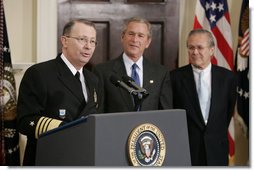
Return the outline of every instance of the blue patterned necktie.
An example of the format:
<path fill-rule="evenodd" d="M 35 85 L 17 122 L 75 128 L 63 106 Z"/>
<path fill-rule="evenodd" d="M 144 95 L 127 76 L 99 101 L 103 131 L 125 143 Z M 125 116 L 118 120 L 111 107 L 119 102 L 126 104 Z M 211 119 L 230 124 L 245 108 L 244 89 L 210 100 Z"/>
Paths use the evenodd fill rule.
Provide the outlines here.
<path fill-rule="evenodd" d="M 136 70 L 136 69 L 138 66 L 135 62 L 132 66 L 131 78 L 133 78 L 133 79 L 136 83 L 136 84 L 140 86 L 140 79 L 138 74 Z"/>
<path fill-rule="evenodd" d="M 138 66 L 135 62 L 132 66 L 131 78 L 135 81 L 136 84 L 140 86 L 140 79 L 136 69 Z M 140 111 L 140 105 L 136 106 L 137 104 L 137 102 L 135 102 L 135 98 L 133 99 L 134 101 L 136 111 Z"/>
<path fill-rule="evenodd" d="M 198 94 L 200 105 L 203 117 L 205 121 L 206 123 L 207 121 L 210 107 L 209 92 L 209 91 L 206 83 L 204 79 L 204 72 L 200 72 L 199 75 L 198 86 L 199 84 Z"/>

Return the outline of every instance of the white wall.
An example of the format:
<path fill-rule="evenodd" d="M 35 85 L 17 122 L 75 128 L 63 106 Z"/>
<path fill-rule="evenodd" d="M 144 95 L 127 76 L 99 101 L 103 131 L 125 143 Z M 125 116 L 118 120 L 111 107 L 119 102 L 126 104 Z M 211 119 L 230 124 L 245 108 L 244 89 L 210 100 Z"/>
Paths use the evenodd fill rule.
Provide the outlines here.
<path fill-rule="evenodd" d="M 57 0 L 4 0 L 5 10 L 9 40 L 11 51 L 12 62 L 14 67 L 16 70 L 15 79 L 16 77 L 17 91 L 21 79 L 26 68 L 35 63 L 55 58 L 57 51 L 57 41 L 60 41 L 57 37 Z M 187 64 L 188 60 L 186 50 L 186 39 L 188 32 L 193 28 L 193 20 L 195 12 L 195 8 L 196 0 L 180 0 L 180 24 L 179 33 L 180 33 L 179 40 L 179 66 Z M 238 28 L 239 14 L 242 0 L 228 0 L 229 10 L 231 18 L 231 22 L 234 48 L 236 48 L 238 35 Z M 248 159 L 248 156 L 246 157 L 248 142 L 245 137 L 237 133 L 242 131 L 236 123 L 236 164 L 244 165 Z"/>
<path fill-rule="evenodd" d="M 57 37 L 57 1 L 55 0 L 37 0 L 37 61 L 35 62 L 40 62 L 55 58 L 57 54 L 57 43 L 59 40 Z"/>
<path fill-rule="evenodd" d="M 36 52 L 36 43 L 35 45 L 36 39 L 36 27 L 35 29 L 36 20 L 35 1 L 33 0 L 4 0 L 5 13 L 6 17 L 7 27 L 11 51 L 12 61 L 14 63 L 22 63 L 22 62 L 26 63 L 35 62 Z"/>

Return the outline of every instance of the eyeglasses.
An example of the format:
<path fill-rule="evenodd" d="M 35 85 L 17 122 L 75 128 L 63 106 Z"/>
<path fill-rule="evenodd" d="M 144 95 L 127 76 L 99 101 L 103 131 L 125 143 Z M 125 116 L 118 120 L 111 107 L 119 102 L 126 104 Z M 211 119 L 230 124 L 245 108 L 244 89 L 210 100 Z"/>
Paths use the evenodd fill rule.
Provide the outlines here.
<path fill-rule="evenodd" d="M 93 47 L 94 47 L 99 43 L 95 40 L 90 40 L 86 37 L 76 37 L 70 36 L 66 36 L 64 37 L 76 39 L 80 44 L 85 45 L 83 44 L 88 44 L 88 43 Z"/>
<path fill-rule="evenodd" d="M 197 47 L 193 46 L 189 46 L 187 47 L 189 51 L 194 52 L 196 49 L 200 52 L 204 50 L 205 48 L 209 48 L 207 46 L 203 47 L 205 46 L 195 46 Z"/>

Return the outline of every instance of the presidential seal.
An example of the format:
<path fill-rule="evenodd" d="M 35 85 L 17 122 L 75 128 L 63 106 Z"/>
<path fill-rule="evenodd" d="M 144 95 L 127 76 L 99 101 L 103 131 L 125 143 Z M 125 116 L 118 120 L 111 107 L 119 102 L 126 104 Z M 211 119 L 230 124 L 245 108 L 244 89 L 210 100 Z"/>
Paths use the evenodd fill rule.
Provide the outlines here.
<path fill-rule="evenodd" d="M 162 133 L 159 129 L 159 128 L 154 125 L 149 123 L 145 123 L 145 124 L 140 125 L 133 129 L 128 139 L 128 151 L 130 163 L 134 166 L 162 166 L 163 163 L 165 158 L 166 150 L 166 146 L 164 137 Z"/>

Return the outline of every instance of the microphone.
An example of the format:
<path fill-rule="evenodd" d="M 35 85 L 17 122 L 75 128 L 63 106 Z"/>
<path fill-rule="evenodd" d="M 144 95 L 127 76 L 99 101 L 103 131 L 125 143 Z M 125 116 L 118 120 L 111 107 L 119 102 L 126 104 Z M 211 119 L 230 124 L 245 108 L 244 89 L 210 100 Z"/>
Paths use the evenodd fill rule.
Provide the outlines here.
<path fill-rule="evenodd" d="M 122 81 L 115 75 L 111 75 L 110 78 L 111 83 L 118 87 L 120 87 L 126 90 L 131 94 L 137 95 L 136 89 L 135 91 L 134 89 L 130 87 Z"/>
<path fill-rule="evenodd" d="M 136 84 L 136 82 L 130 77 L 126 75 L 122 77 L 123 81 L 127 84 L 131 86 L 139 91 L 141 92 L 139 93 L 144 93 L 144 95 L 148 95 L 149 94 L 146 89 L 143 88 Z"/>

